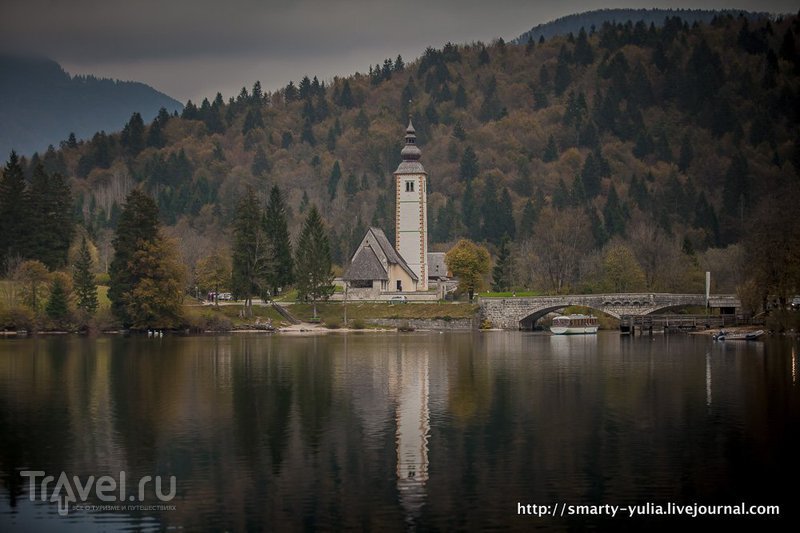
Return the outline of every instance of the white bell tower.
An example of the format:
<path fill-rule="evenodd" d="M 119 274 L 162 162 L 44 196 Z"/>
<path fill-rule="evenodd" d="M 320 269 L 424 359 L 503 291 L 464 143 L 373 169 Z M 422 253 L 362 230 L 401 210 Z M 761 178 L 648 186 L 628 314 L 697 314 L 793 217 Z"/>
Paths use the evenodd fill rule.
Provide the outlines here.
<path fill-rule="evenodd" d="M 396 214 L 395 231 L 396 237 L 395 248 L 418 278 L 417 290 L 426 291 L 428 287 L 427 250 L 427 174 L 420 160 L 421 152 L 416 143 L 415 130 L 409 118 L 405 139 L 407 143 L 401 151 L 402 161 L 394 173 L 396 185 Z"/>

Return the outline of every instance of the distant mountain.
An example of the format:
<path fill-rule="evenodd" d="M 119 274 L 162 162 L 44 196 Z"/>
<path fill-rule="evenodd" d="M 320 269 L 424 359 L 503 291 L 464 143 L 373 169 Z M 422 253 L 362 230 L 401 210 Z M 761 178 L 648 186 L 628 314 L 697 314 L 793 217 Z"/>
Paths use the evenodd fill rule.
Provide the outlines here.
<path fill-rule="evenodd" d="M 12 149 L 27 156 L 37 151 L 43 151 L 51 144 L 56 146 L 73 131 L 78 139 L 89 138 L 98 131 L 120 131 L 133 112 L 139 112 L 146 121 L 152 120 L 162 106 L 170 112 L 184 108 L 180 102 L 142 83 L 117 81 L 86 76 L 69 76 L 56 61 L 0 55 L 0 154 L 6 157 Z"/>
<path fill-rule="evenodd" d="M 583 27 L 587 32 L 593 27 L 598 30 L 606 23 L 624 24 L 630 21 L 634 24 L 642 20 L 648 27 L 651 23 L 658 27 L 662 27 L 665 19 L 671 17 L 679 17 L 685 22 L 691 24 L 695 22 L 710 23 L 715 17 L 729 15 L 736 17 L 742 14 L 751 20 L 769 16 L 769 13 L 758 13 L 739 10 L 724 10 L 652 9 L 601 9 L 565 16 L 546 23 L 537 25 L 529 31 L 524 33 L 515 41 L 519 44 L 525 44 L 531 36 L 535 42 L 542 37 L 548 39 L 560 35 L 577 34 Z"/>

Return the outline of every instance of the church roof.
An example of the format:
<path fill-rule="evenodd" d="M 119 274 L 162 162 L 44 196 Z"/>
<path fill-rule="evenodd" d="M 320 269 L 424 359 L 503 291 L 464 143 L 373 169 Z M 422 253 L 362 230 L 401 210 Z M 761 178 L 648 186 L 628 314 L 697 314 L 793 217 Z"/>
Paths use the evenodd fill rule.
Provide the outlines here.
<path fill-rule="evenodd" d="M 388 280 L 388 274 L 375 252 L 370 245 L 366 245 L 359 249 L 342 277 L 345 281 L 368 280 Z"/>
<path fill-rule="evenodd" d="M 375 240 L 378 244 L 390 263 L 398 264 L 414 280 L 418 280 L 417 276 L 402 257 L 394 248 L 390 243 L 384 233 L 380 228 L 372 227 L 367 231 L 371 231 L 375 237 Z"/>
<path fill-rule="evenodd" d="M 418 277 L 398 252 L 394 249 L 381 229 L 374 227 L 370 227 L 342 277 L 345 281 L 366 280 L 388 280 L 388 272 L 382 258 L 383 256 L 388 264 L 400 266 L 413 280 L 418 281 Z"/>
<path fill-rule="evenodd" d="M 416 144 L 416 133 L 410 118 L 406 133 L 406 144 L 401 151 L 402 160 L 394 174 L 412 174 L 425 173 L 425 169 L 419 160 L 421 157 L 421 152 L 419 148 Z"/>

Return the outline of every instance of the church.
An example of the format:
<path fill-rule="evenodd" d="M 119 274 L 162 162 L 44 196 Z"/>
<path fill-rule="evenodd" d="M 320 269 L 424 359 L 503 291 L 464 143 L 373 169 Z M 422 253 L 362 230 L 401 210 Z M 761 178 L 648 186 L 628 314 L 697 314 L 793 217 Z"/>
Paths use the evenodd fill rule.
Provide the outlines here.
<path fill-rule="evenodd" d="M 347 286 L 350 299 L 374 300 L 385 299 L 394 295 L 405 293 L 428 293 L 430 283 L 446 276 L 444 253 L 428 253 L 427 226 L 427 173 L 420 161 L 421 152 L 416 143 L 416 133 L 410 119 L 405 138 L 405 145 L 401 152 L 402 160 L 394 174 L 396 202 L 395 221 L 395 245 L 390 243 L 382 229 L 370 227 L 352 257 L 342 277 Z"/>

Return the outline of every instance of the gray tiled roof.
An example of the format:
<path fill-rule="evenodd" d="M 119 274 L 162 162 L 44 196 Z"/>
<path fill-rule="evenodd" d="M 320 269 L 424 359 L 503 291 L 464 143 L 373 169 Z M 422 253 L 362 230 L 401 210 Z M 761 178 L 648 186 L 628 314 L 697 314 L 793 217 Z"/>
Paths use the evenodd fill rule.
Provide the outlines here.
<path fill-rule="evenodd" d="M 381 263 L 375 252 L 370 245 L 366 245 L 358 251 L 342 277 L 345 281 L 368 280 L 388 280 L 388 274 Z"/>
<path fill-rule="evenodd" d="M 441 252 L 431 252 L 427 254 L 428 268 L 428 277 L 447 277 L 447 267 L 445 261 L 445 253 Z"/>
<path fill-rule="evenodd" d="M 395 174 L 413 174 L 426 173 L 423 165 L 418 161 L 402 161 L 395 172 Z"/>
<path fill-rule="evenodd" d="M 372 231 L 378 244 L 390 263 L 399 264 L 413 280 L 418 281 L 418 277 L 410 268 L 404 259 L 400 256 L 389 242 L 383 231 L 380 229 L 372 226 L 368 231 Z"/>

